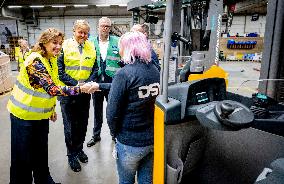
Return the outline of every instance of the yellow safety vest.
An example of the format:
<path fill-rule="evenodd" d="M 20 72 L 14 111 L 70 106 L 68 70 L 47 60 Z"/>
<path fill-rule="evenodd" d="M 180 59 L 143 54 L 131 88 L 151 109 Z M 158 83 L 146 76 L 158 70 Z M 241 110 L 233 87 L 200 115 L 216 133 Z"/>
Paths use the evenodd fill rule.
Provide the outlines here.
<path fill-rule="evenodd" d="M 20 47 L 15 47 L 15 57 L 19 58 L 18 59 L 20 69 L 21 68 L 22 68 L 24 60 L 30 55 L 31 51 L 31 50 L 26 51 L 24 54 L 22 53 Z"/>
<path fill-rule="evenodd" d="M 93 43 L 89 41 L 85 41 L 84 46 L 82 50 L 82 54 L 80 54 L 78 46 L 78 43 L 72 38 L 70 39 L 65 40 L 62 47 L 64 52 L 64 56 L 65 72 L 73 78 L 78 81 L 83 82 L 88 79 L 92 71 L 93 66 L 95 62 L 96 57 L 96 53 L 95 48 Z"/>
<path fill-rule="evenodd" d="M 18 76 L 9 100 L 7 105 L 8 111 L 18 118 L 25 120 L 39 120 L 46 119 L 50 118 L 54 111 L 56 103 L 56 97 L 50 95 L 42 88 L 34 89 L 30 84 L 29 77 L 26 68 L 27 67 L 23 67 L 20 72 Z M 63 83 L 59 81 L 58 77 L 58 73 L 57 58 L 53 56 L 50 60 L 50 65 L 48 60 L 40 55 L 40 54 L 36 52 L 32 52 L 26 59 L 24 63 L 25 66 L 33 62 L 35 58 L 39 58 L 47 70 L 52 79 L 55 84 L 59 86 L 63 84 Z"/>

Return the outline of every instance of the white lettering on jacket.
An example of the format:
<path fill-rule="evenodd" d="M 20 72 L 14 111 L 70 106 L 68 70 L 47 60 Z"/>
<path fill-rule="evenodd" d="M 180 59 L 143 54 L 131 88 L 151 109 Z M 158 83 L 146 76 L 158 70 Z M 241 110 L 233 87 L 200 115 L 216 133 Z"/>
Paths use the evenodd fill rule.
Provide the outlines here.
<path fill-rule="evenodd" d="M 150 84 L 149 86 L 143 86 L 139 87 L 139 89 L 138 94 L 139 98 L 145 98 L 151 96 L 149 95 L 156 96 L 159 94 L 159 90 L 160 86 L 159 83 L 152 83 L 154 84 Z"/>

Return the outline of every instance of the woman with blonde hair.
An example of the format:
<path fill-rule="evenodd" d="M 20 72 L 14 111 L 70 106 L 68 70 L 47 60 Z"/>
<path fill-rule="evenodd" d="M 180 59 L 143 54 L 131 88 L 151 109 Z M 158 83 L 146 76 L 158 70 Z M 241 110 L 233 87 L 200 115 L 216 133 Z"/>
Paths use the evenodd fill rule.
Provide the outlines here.
<path fill-rule="evenodd" d="M 62 44 L 64 37 L 63 33 L 53 28 L 50 28 L 42 32 L 32 52 L 24 62 L 24 66 L 21 70 L 18 76 L 10 98 L 7 107 L 10 113 L 11 125 L 11 156 L 10 179 L 10 184 L 32 184 L 34 180 L 34 184 L 53 184 L 55 183 L 50 175 L 48 165 L 48 143 L 49 119 L 54 122 L 57 118 L 55 111 L 56 96 L 62 96 L 77 95 L 83 92 L 87 92 L 90 86 L 63 86 L 63 83 L 59 81 L 58 76 L 57 57 L 61 50 Z"/>
<path fill-rule="evenodd" d="M 116 139 L 117 160 L 116 160 L 120 184 L 133 184 L 135 181 L 135 176 L 137 172 L 137 179 L 139 184 L 148 184 L 152 183 L 153 157 L 153 143 L 154 105 L 156 97 L 159 93 L 159 74 L 158 70 L 151 61 L 151 47 L 145 35 L 139 32 L 130 32 L 123 34 L 119 41 L 119 49 L 122 60 L 126 65 L 117 72 L 114 77 L 109 94 L 109 98 L 107 108 L 107 120 L 112 134 Z"/>

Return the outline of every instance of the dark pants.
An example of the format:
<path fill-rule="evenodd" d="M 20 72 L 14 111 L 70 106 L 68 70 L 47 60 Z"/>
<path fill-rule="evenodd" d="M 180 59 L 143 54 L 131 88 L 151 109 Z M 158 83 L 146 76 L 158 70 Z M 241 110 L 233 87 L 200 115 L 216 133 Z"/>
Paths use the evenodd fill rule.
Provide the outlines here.
<path fill-rule="evenodd" d="M 84 143 L 87 130 L 88 121 L 89 115 L 90 101 L 91 95 L 89 94 L 81 94 L 77 96 L 61 97 L 59 98 L 60 102 L 63 120 L 64 127 L 65 141 L 67 149 L 67 155 L 70 156 L 75 156 L 77 155 L 79 151 L 83 150 L 83 143 Z"/>
<path fill-rule="evenodd" d="M 41 120 L 23 120 L 18 118 L 11 114 L 10 113 L 11 125 L 11 156 L 10 179 L 10 184 L 32 184 L 33 179 L 35 184 L 53 184 L 54 182 L 51 177 L 49 172 L 48 163 L 48 143 L 49 123 L 49 119 Z"/>
<path fill-rule="evenodd" d="M 107 102 L 108 100 L 108 95 L 109 91 L 99 91 L 101 92 L 97 92 L 93 93 L 92 98 L 93 98 L 94 114 L 94 124 L 93 133 L 93 137 L 99 137 L 101 132 L 101 129 L 103 121 L 103 105 L 104 98 L 105 96 Z"/>

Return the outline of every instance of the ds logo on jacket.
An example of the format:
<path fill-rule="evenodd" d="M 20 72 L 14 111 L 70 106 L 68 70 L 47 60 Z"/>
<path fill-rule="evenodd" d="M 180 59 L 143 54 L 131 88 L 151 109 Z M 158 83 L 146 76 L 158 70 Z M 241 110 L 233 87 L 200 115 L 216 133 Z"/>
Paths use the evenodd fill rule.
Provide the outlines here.
<path fill-rule="evenodd" d="M 149 95 L 153 96 L 157 96 L 159 94 L 159 90 L 160 86 L 159 83 L 153 83 L 147 86 L 143 86 L 139 87 L 139 89 L 138 94 L 139 98 L 145 98 L 151 96 Z"/>

